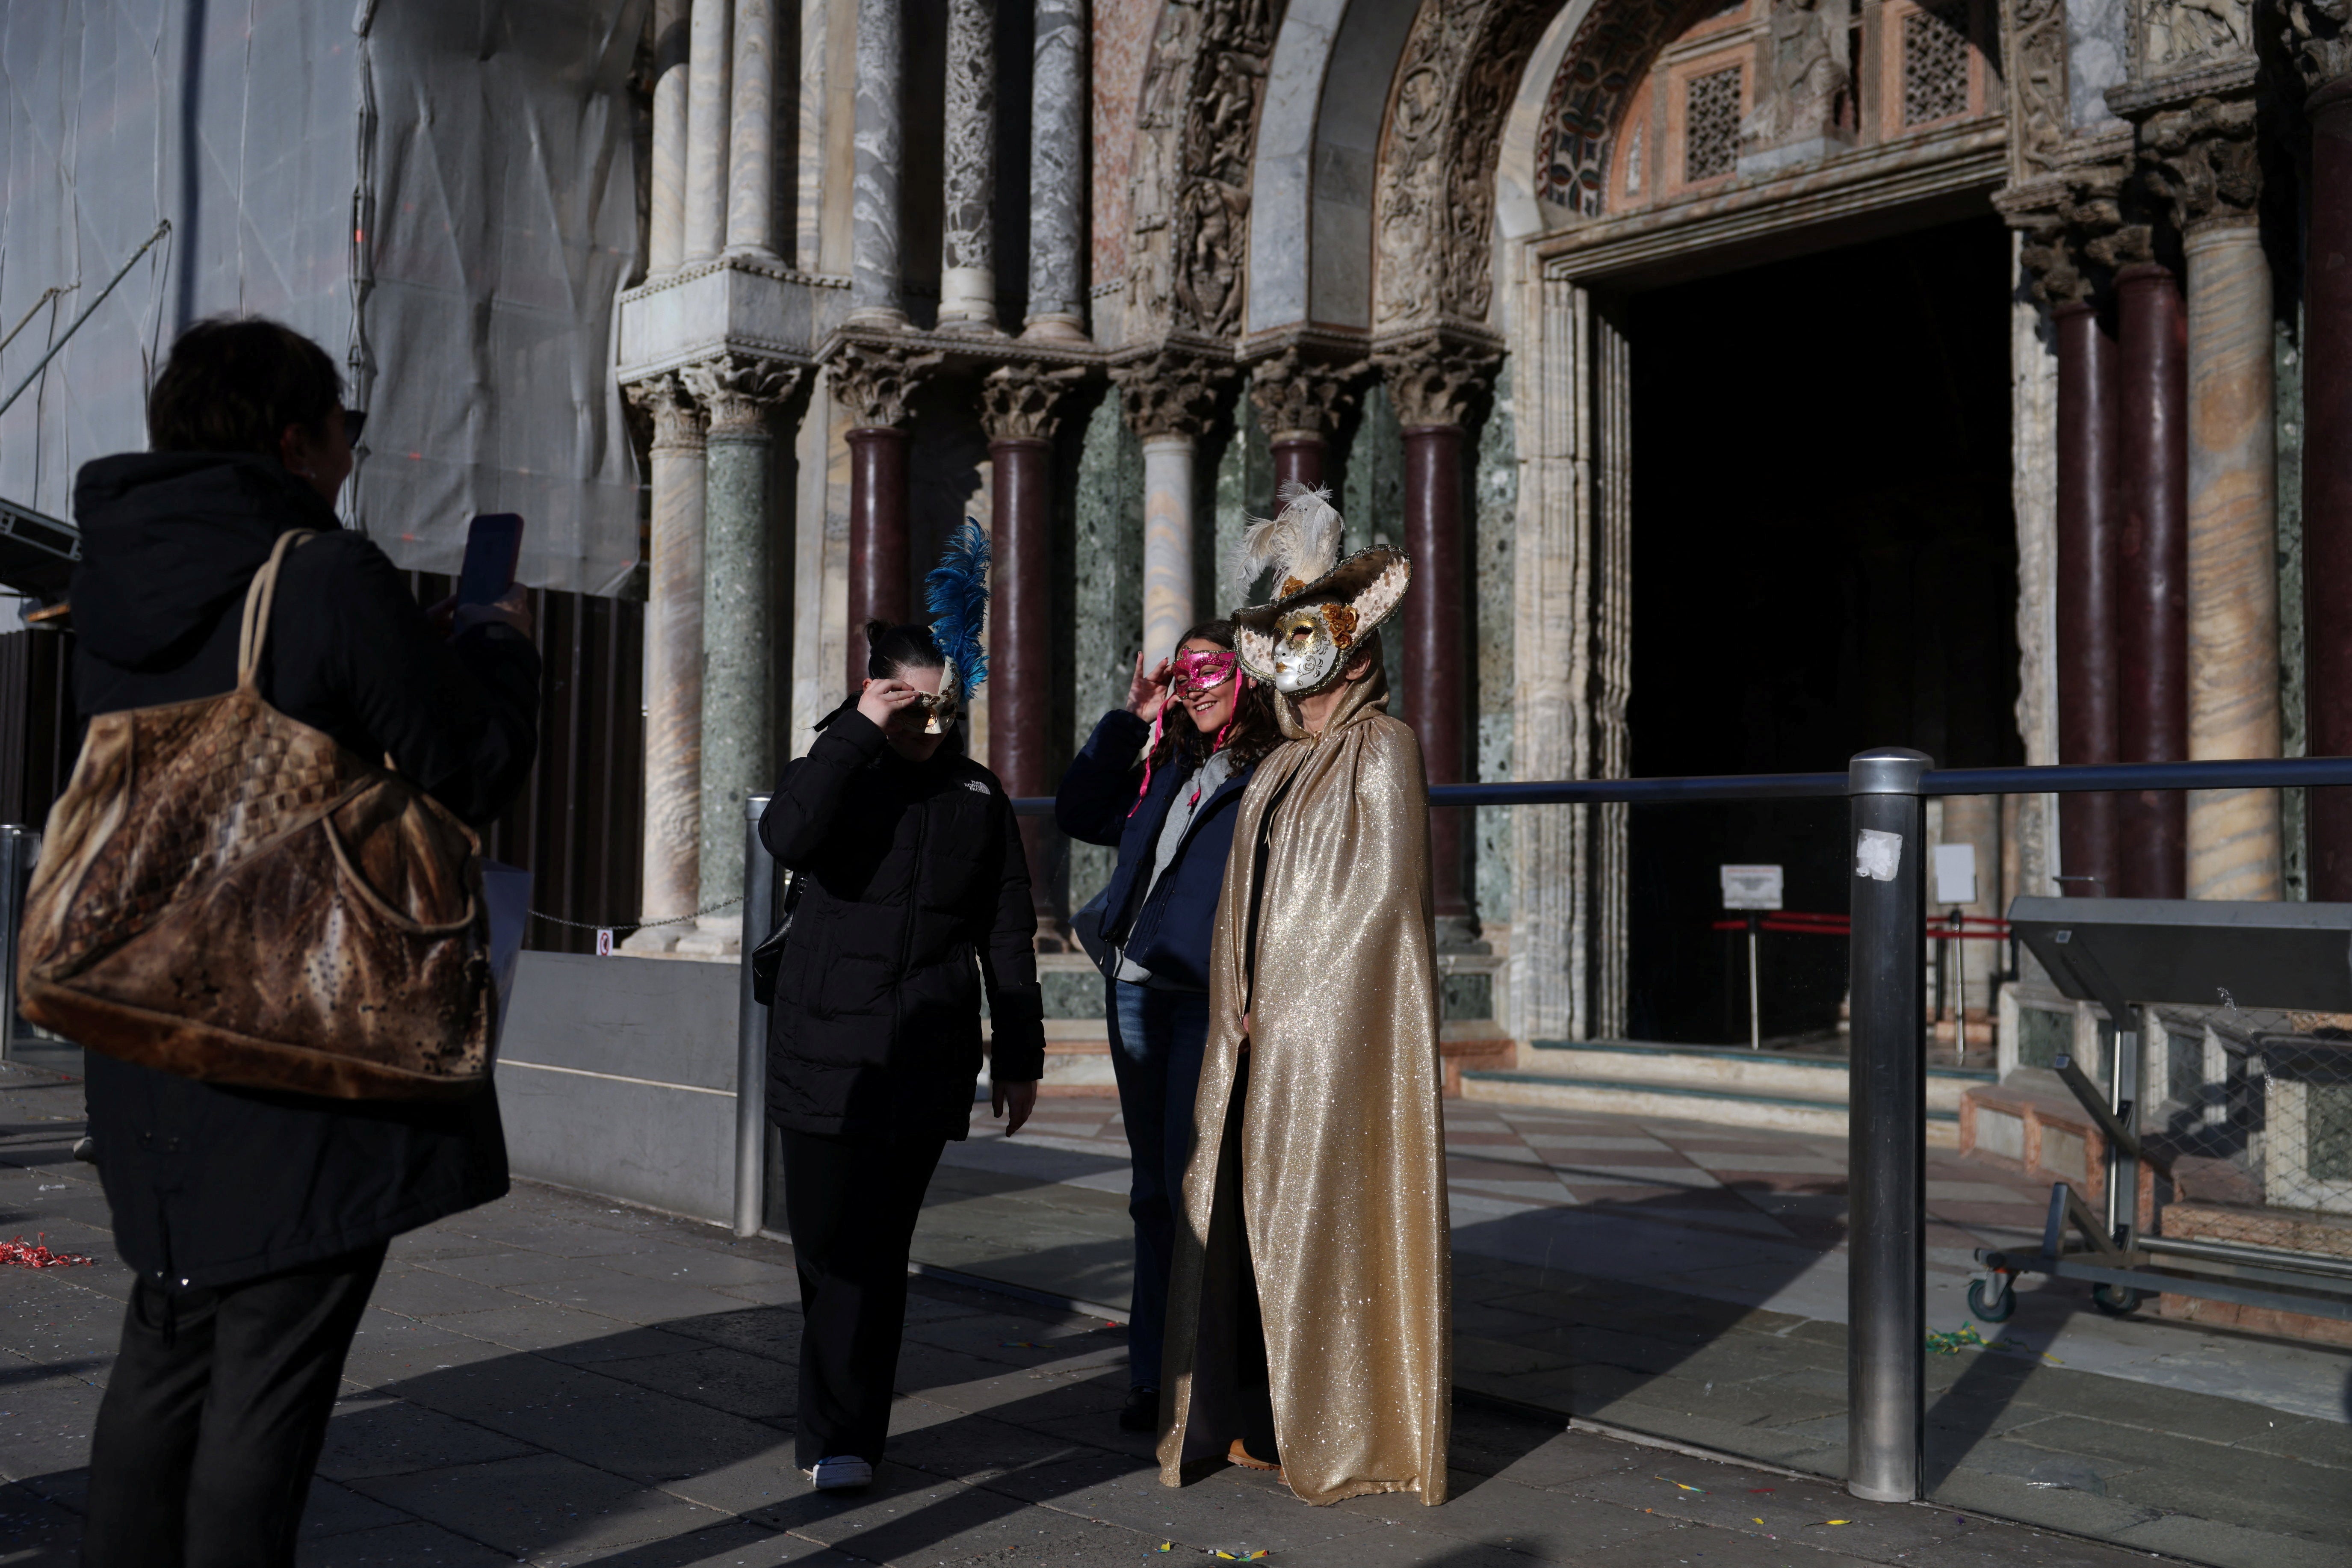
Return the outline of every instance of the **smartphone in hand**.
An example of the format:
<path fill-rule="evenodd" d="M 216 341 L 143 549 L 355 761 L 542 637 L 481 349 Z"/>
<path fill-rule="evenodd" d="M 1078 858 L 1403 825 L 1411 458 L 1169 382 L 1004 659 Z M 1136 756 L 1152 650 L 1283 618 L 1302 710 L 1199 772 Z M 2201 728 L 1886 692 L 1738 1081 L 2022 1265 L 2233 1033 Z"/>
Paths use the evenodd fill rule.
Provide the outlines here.
<path fill-rule="evenodd" d="M 493 604 L 505 595 L 516 579 L 522 537 L 523 519 L 516 513 L 478 514 L 472 520 L 456 599 L 457 605 Z"/>

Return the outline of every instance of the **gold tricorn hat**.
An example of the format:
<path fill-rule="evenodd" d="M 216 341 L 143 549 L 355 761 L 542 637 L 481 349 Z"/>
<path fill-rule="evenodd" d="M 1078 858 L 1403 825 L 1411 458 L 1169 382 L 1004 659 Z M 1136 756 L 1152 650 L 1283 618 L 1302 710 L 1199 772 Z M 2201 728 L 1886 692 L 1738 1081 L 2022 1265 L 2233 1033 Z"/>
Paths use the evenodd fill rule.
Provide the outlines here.
<path fill-rule="evenodd" d="M 1270 603 L 1234 610 L 1238 660 L 1252 677 L 1299 696 L 1321 689 L 1338 679 L 1351 650 L 1398 607 L 1410 584 L 1411 562 L 1402 551 L 1377 545 L 1339 560 L 1344 521 L 1330 503 L 1329 491 L 1292 483 L 1283 487 L 1276 517 L 1255 521 L 1245 537 L 1237 575 L 1242 591 L 1270 570 L 1276 586 Z M 1328 637 L 1329 667 L 1304 681 L 1276 679 L 1276 653 L 1286 639 L 1321 640 Z"/>

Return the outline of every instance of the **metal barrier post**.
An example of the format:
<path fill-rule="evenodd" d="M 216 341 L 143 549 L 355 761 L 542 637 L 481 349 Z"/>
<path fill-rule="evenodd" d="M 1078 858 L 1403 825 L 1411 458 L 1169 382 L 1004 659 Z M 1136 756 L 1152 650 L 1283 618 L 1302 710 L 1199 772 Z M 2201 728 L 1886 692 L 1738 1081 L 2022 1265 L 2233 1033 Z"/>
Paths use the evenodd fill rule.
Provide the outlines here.
<path fill-rule="evenodd" d="M 17 1007 L 16 959 L 26 892 L 41 842 L 41 833 L 32 828 L 13 825 L 0 826 L 0 964 L 5 964 L 6 1006 L 0 1010 L 0 1060 L 11 1059 L 22 1027 Z"/>
<path fill-rule="evenodd" d="M 1850 763 L 1849 784 L 1854 871 L 1851 880 L 1851 998 L 1849 1274 L 1849 1491 L 1868 1501 L 1910 1501 L 1920 1495 L 1924 1399 L 1924 884 L 1921 780 L 1932 759 L 1916 751 L 1885 746 L 1857 754 Z"/>
<path fill-rule="evenodd" d="M 754 950 L 771 932 L 776 866 L 760 840 L 758 826 L 771 796 L 755 793 L 745 799 L 745 860 L 737 1084 L 734 1233 L 740 1237 L 759 1234 L 764 1223 L 766 1042 L 769 1009 L 754 998 L 751 962 Z"/>

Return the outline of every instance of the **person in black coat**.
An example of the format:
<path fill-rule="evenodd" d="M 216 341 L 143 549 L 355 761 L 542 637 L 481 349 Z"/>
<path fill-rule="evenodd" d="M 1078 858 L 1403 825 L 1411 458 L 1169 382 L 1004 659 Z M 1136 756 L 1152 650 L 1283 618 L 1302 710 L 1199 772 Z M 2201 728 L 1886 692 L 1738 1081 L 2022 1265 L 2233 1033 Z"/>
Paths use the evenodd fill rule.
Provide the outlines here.
<path fill-rule="evenodd" d="M 939 700 L 946 662 L 927 626 L 868 625 L 869 679 L 824 721 L 808 754 L 789 763 L 760 821 L 761 842 L 795 877 L 770 1018 L 767 1113 L 780 1133 L 803 1318 L 796 1461 L 824 1490 L 865 1487 L 883 1453 L 905 1312 L 909 1247 L 925 1192 L 946 1142 L 966 1138 L 982 1060 L 982 999 L 989 1005 L 991 1105 L 1012 1136 L 1031 1114 L 1043 1068 L 1044 1037 L 1029 873 L 1011 804 L 995 775 L 965 754 L 952 703 Z"/>
<path fill-rule="evenodd" d="M 498 1107 L 491 1089 L 447 1104 L 335 1100 L 212 1086 L 90 1053 L 85 1068 L 91 1142 L 121 1256 L 138 1275 L 92 1443 L 84 1564 L 288 1563 L 351 1339 L 393 1236 L 503 1195 L 509 1182 Z M 275 322 L 220 321 L 198 324 L 177 342 L 148 402 L 151 452 L 98 458 L 79 473 L 74 499 L 84 553 L 71 578 L 74 699 L 84 717 L 225 693 L 235 686 L 240 610 L 250 580 L 285 531 L 319 531 L 285 558 L 258 680 L 267 701 L 365 758 L 383 757 L 469 823 L 494 817 L 521 784 L 534 758 L 539 662 L 520 598 L 457 612 L 454 637 L 438 631 L 376 544 L 340 527 L 331 501 L 352 468 L 350 415 L 333 363 L 318 346 Z"/>
<path fill-rule="evenodd" d="M 1113 878 L 1086 912 L 1099 914 L 1112 1058 L 1131 1156 L 1130 1215 L 1137 1233 L 1129 1333 L 1129 1393 L 1119 1419 L 1126 1431 L 1152 1431 L 1158 1420 L 1165 1300 L 1172 1256 L 1175 1207 L 1192 1143 L 1193 1106 L 1208 1026 L 1209 949 L 1240 798 L 1258 762 L 1282 740 L 1268 695 L 1238 668 L 1229 621 L 1192 627 L 1172 658 L 1147 674 L 1139 656 L 1127 708 L 1107 712 L 1065 774 L 1056 797 L 1056 824 L 1074 839 L 1118 847 Z"/>

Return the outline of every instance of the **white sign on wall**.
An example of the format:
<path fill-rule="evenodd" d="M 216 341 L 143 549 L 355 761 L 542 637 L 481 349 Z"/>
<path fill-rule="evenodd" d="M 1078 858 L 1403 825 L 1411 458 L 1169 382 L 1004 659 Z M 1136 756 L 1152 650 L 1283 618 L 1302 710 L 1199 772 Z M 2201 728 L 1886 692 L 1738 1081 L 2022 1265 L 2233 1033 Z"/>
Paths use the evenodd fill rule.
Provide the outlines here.
<path fill-rule="evenodd" d="M 1938 844 L 1935 847 L 1933 867 L 1935 880 L 1933 902 L 1943 906 L 1969 905 L 1978 901 L 1976 852 L 1972 843 Z"/>
<path fill-rule="evenodd" d="M 1784 868 L 1779 865 L 1724 865 L 1719 868 L 1724 909 L 1730 910 L 1778 910 L 1783 908 Z"/>

